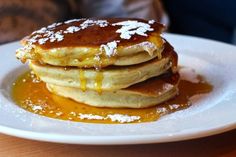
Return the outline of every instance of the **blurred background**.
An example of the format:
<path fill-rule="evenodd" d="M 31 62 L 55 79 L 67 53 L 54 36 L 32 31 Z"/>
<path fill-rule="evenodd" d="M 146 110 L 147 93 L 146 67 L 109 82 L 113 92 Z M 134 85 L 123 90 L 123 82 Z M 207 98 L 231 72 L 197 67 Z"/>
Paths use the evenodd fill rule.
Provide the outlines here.
<path fill-rule="evenodd" d="M 132 17 L 150 19 L 154 19 L 166 25 L 168 32 L 191 35 L 217 40 L 233 44 L 236 44 L 236 0 L 178 0 L 62 0 L 48 0 L 44 1 L 22 0 L 2 0 L 0 3 L 0 44 L 6 43 L 12 41 L 18 40 L 35 30 L 52 23 L 74 18 L 91 17 Z"/>

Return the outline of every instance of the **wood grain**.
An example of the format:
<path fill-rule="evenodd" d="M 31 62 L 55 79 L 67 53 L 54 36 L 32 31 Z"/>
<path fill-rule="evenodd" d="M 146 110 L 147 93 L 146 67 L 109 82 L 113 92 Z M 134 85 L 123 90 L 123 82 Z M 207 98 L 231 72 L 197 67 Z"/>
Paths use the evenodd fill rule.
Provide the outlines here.
<path fill-rule="evenodd" d="M 130 156 L 134 157 L 155 156 L 161 157 L 163 156 L 168 157 L 174 156 L 189 157 L 193 156 L 210 157 L 214 156 L 219 157 L 236 157 L 236 130 L 209 137 L 187 141 L 168 143 L 159 144 L 137 145 L 110 146 L 99 146 L 77 145 L 61 144 L 42 142 L 27 140 L 0 134 L 0 156 L 3 157 L 27 156 L 34 157 L 50 156 L 51 157 L 65 157 L 63 156 L 78 157 L 116 157 L 123 156 L 121 157 Z"/>

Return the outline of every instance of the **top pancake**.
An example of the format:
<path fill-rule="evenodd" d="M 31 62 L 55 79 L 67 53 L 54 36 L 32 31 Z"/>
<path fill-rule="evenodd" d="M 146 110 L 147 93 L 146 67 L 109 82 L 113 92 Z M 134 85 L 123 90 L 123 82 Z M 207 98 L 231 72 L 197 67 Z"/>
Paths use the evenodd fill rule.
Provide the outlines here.
<path fill-rule="evenodd" d="M 17 57 L 23 61 L 29 59 L 56 66 L 75 66 L 83 68 L 96 67 L 104 67 L 110 65 L 131 65 L 145 62 L 154 58 L 157 57 L 161 58 L 161 53 L 163 49 L 163 41 L 160 35 L 164 27 L 163 25 L 152 20 L 148 21 L 137 19 L 126 19 L 122 18 L 116 19 L 111 19 L 98 20 L 94 19 L 78 19 L 67 21 L 63 23 L 56 23 L 34 32 L 21 41 L 24 47 L 17 51 Z"/>

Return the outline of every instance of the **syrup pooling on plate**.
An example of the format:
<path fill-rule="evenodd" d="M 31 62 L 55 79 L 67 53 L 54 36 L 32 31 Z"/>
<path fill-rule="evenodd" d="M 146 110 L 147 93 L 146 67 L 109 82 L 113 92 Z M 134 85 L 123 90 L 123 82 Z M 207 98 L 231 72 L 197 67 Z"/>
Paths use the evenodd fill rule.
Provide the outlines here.
<path fill-rule="evenodd" d="M 208 83 L 205 80 L 202 76 L 196 74 L 197 83 L 196 81 L 192 82 L 186 79 L 180 80 L 179 85 L 179 94 L 174 98 L 170 100 L 153 107 L 146 108 L 140 109 L 134 109 L 122 108 L 118 109 L 114 108 L 98 108 L 79 103 L 69 99 L 55 95 L 49 92 L 46 87 L 45 83 L 37 79 L 37 77 L 31 72 L 27 72 L 18 78 L 14 83 L 12 89 L 12 96 L 15 102 L 21 107 L 28 111 L 48 117 L 79 122 L 100 123 L 120 123 L 147 122 L 154 121 L 158 120 L 161 116 L 180 110 L 190 107 L 192 104 L 191 97 L 195 95 L 208 93 L 212 91 L 213 87 Z"/>

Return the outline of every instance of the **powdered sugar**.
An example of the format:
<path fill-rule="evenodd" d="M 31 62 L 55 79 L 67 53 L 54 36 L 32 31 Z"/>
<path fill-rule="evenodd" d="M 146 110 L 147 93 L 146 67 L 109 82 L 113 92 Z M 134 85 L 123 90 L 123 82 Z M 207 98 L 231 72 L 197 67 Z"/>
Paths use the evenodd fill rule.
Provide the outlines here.
<path fill-rule="evenodd" d="M 80 119 L 91 119 L 89 120 L 93 119 L 98 120 L 102 120 L 105 118 L 103 117 L 98 115 L 88 114 L 81 114 L 80 112 L 79 117 L 80 115 Z"/>
<path fill-rule="evenodd" d="M 138 34 L 136 35 L 147 36 L 147 34 L 146 33 L 150 31 L 154 31 L 154 29 L 148 24 L 143 22 L 139 22 L 134 20 L 135 21 L 129 20 L 125 21 L 124 21 L 112 24 L 114 26 L 123 26 L 115 32 L 120 33 L 120 38 L 125 39 L 129 39 L 133 36 L 132 35 Z"/>
<path fill-rule="evenodd" d="M 139 22 L 134 20 L 128 20 L 126 21 L 119 22 L 117 23 L 113 23 L 112 26 L 121 26 L 121 28 L 117 29 L 116 33 L 120 33 L 120 38 L 123 39 L 129 39 L 135 34 L 143 36 L 147 36 L 147 34 L 145 34 L 149 31 L 153 31 L 154 29 L 148 24 L 143 22 Z M 100 46 L 100 51 L 102 51 L 104 49 L 107 56 L 109 57 L 113 56 L 116 52 L 117 47 L 117 43 L 121 41 L 118 40 L 116 41 L 109 42 Z M 157 50 L 156 49 L 156 46 L 152 43 L 148 42 L 144 42 L 141 44 L 136 46 L 140 46 L 145 48 L 144 49 L 148 51 L 150 55 L 153 55 L 153 51 Z"/>
<path fill-rule="evenodd" d="M 43 36 L 39 34 L 38 34 L 36 35 L 35 35 L 29 39 L 27 40 L 31 43 L 33 43 L 37 42 L 37 39 L 41 37 Z"/>
<path fill-rule="evenodd" d="M 117 48 L 117 43 L 121 42 L 118 40 L 117 41 L 113 41 L 106 44 L 102 44 L 100 47 L 100 51 L 104 50 L 106 54 L 106 55 L 110 57 L 115 55 Z"/>
<path fill-rule="evenodd" d="M 85 18 L 81 18 L 83 19 L 74 19 L 68 20 L 63 23 L 68 24 L 75 22 L 78 22 L 82 20 L 85 20 Z"/>
<path fill-rule="evenodd" d="M 81 28 L 76 26 L 71 26 L 67 28 L 64 32 L 65 33 L 74 33 L 80 30 L 81 30 Z"/>
<path fill-rule="evenodd" d="M 115 23 L 111 24 L 106 20 L 102 20 L 82 19 L 74 19 L 66 21 L 63 23 L 54 23 L 46 27 L 44 27 L 32 33 L 32 36 L 28 39 L 27 40 L 27 46 L 20 50 L 21 51 L 26 51 L 28 52 L 32 50 L 34 43 L 38 43 L 39 45 L 43 45 L 49 42 L 53 43 L 54 42 L 60 42 L 64 40 L 65 36 L 65 34 L 72 34 L 85 29 L 92 26 L 107 27 L 108 25 L 113 26 L 120 26 L 122 27 L 118 29 L 117 28 L 116 33 L 120 33 L 120 38 L 128 40 L 129 39 L 134 35 L 147 36 L 147 32 L 154 31 L 154 29 L 148 24 L 152 24 L 156 21 L 152 20 L 149 20 L 148 23 L 136 21 L 137 20 L 128 20 Z M 101 44 L 100 49 L 101 53 L 103 50 L 107 56 L 110 57 L 115 55 L 117 51 L 117 46 L 120 41 L 119 39 L 107 43 Z M 148 51 L 151 56 L 154 50 L 156 50 L 156 46 L 152 43 L 150 42 L 144 42 L 137 46 L 141 46 L 144 47 L 144 50 Z M 64 29 L 56 29 L 57 27 L 62 25 L 64 24 L 68 24 L 81 21 L 82 20 L 83 20 L 80 25 L 71 25 L 66 28 L 62 27 Z M 25 54 L 26 53 L 19 52 L 19 56 L 24 56 Z M 97 59 L 98 57 L 94 58 Z"/>
<path fill-rule="evenodd" d="M 62 31 L 58 31 L 55 33 L 50 36 L 49 35 L 50 42 L 52 42 L 57 41 L 58 42 L 63 40 L 64 38 L 64 34 L 63 36 Z"/>
<path fill-rule="evenodd" d="M 142 47 L 144 50 L 148 52 L 150 56 L 152 56 L 154 51 L 156 51 L 157 47 L 154 43 L 147 41 L 137 44 L 138 47 Z"/>
<path fill-rule="evenodd" d="M 42 34 L 47 33 L 59 26 L 63 24 L 64 23 L 59 22 L 61 23 L 54 23 L 46 27 L 42 27 L 42 28 L 38 30 L 33 32 L 32 34 Z"/>
<path fill-rule="evenodd" d="M 87 28 L 91 26 L 92 26 L 96 25 L 100 27 L 105 27 L 109 25 L 107 24 L 109 24 L 107 20 L 92 20 L 89 19 L 85 20 L 82 24 L 81 22 L 80 26 L 71 26 L 67 28 L 64 32 L 65 33 L 74 33 Z M 79 19 L 75 19 L 73 20 L 67 21 L 64 23 L 69 24 L 67 23 L 82 21 Z"/>
<path fill-rule="evenodd" d="M 163 86 L 163 88 L 164 92 L 168 91 L 172 89 L 173 89 L 174 85 L 173 85 L 169 83 L 165 83 Z"/>
<path fill-rule="evenodd" d="M 46 27 L 49 29 L 54 29 L 56 27 L 61 25 L 63 23 L 59 22 L 61 23 L 54 23 Z"/>
<path fill-rule="evenodd" d="M 35 33 L 41 34 L 45 33 L 47 30 L 47 28 L 46 27 L 42 27 L 42 28 L 38 30 L 33 32 L 32 34 L 37 34 Z"/>
<path fill-rule="evenodd" d="M 41 29 L 32 33 L 33 35 L 28 41 L 29 43 L 33 43 L 37 42 L 41 45 L 45 44 L 47 41 L 54 42 L 59 42 L 63 40 L 64 38 L 64 34 L 70 33 L 74 33 L 87 28 L 91 26 L 97 25 L 100 27 L 105 27 L 109 24 L 107 20 L 92 20 L 88 19 L 86 20 L 79 25 L 81 26 L 70 26 L 65 29 L 67 30 L 59 30 L 55 31 L 55 28 L 58 26 L 62 25 L 64 23 L 54 23 L 46 27 L 41 28 Z M 74 22 L 81 21 L 81 19 L 75 19 L 67 21 L 66 20 L 65 24 L 70 24 L 68 23 Z M 43 33 L 43 38 L 42 36 Z M 34 35 L 35 34 L 37 35 Z M 38 39 L 39 38 L 41 39 Z"/>
<path fill-rule="evenodd" d="M 135 121 L 140 120 L 141 117 L 139 116 L 133 116 L 118 114 L 112 114 L 108 115 L 105 117 L 98 115 L 88 114 L 84 114 L 80 113 L 79 115 L 80 119 L 98 120 L 104 120 L 109 119 L 113 122 L 126 123 L 134 122 Z"/>
<path fill-rule="evenodd" d="M 27 45 L 22 48 L 17 49 L 16 57 L 20 59 L 21 59 L 22 62 L 25 62 L 27 60 L 25 59 L 24 59 L 26 54 L 30 52 L 34 47 L 35 49 L 35 45 L 31 44 L 33 43 L 28 43 L 28 45 Z"/>
<path fill-rule="evenodd" d="M 114 114 L 112 115 L 108 115 L 107 117 L 111 119 L 111 121 L 115 122 L 126 123 L 127 123 L 139 120 L 141 117 L 139 116 L 133 116 L 118 114 Z"/>
<path fill-rule="evenodd" d="M 43 110 L 42 106 L 38 105 L 33 105 L 32 108 L 33 111 L 39 110 Z"/>
<path fill-rule="evenodd" d="M 172 104 L 174 105 L 169 105 L 169 107 L 171 110 L 175 109 L 179 109 L 177 108 L 182 107 L 178 104 Z"/>
<path fill-rule="evenodd" d="M 168 112 L 167 108 L 163 107 L 157 107 L 156 110 L 158 114 L 162 115 L 163 114 L 167 114 Z"/>
<path fill-rule="evenodd" d="M 32 45 L 33 43 L 38 42 L 38 44 L 42 45 L 46 43 L 47 41 L 54 42 L 59 42 L 63 40 L 64 38 L 64 36 L 62 30 L 56 31 L 55 33 L 54 29 L 58 26 L 62 25 L 62 23 L 54 23 L 46 27 L 44 27 L 39 30 L 32 33 L 33 36 L 31 38 L 27 39 L 28 45 Z"/>
<path fill-rule="evenodd" d="M 46 43 L 47 40 L 48 42 L 49 38 L 42 38 L 38 40 L 38 43 L 41 45 Z"/>
<path fill-rule="evenodd" d="M 100 27 L 105 27 L 109 25 L 107 24 L 109 24 L 107 20 L 91 20 L 89 19 L 85 21 L 81 24 L 80 25 L 81 29 L 85 29 L 89 27 L 90 26 L 98 25 Z"/>
<path fill-rule="evenodd" d="M 150 24 L 154 24 L 155 22 L 155 20 L 149 20 L 148 23 Z"/>

